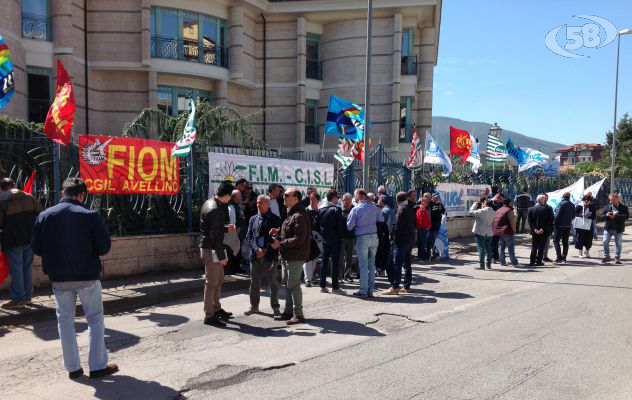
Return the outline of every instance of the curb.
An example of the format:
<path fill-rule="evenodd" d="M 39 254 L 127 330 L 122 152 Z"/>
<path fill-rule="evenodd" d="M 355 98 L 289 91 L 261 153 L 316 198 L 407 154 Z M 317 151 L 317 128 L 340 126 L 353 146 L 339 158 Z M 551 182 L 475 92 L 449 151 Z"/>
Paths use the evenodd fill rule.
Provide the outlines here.
<path fill-rule="evenodd" d="M 152 290 L 149 286 L 147 292 L 136 296 L 121 297 L 107 296 L 112 298 L 103 299 L 104 315 L 110 315 L 122 312 L 130 311 L 171 301 L 194 297 L 202 294 L 204 286 L 204 278 L 188 282 L 182 287 L 177 287 L 172 290 L 162 291 Z M 0 326 L 16 326 L 56 319 L 56 309 L 49 307 L 41 306 L 35 309 L 30 309 L 29 312 L 19 312 L 14 314 L 0 315 Z M 250 279 L 241 279 L 225 282 L 222 287 L 222 291 L 234 291 L 248 288 L 250 284 Z M 76 309 L 76 316 L 83 316 L 83 309 L 78 302 Z"/>

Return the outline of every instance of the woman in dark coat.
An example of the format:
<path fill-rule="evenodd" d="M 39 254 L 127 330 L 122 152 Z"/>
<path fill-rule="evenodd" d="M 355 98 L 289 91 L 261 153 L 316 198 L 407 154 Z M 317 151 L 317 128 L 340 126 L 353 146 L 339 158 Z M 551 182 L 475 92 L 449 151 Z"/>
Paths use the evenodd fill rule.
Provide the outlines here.
<path fill-rule="evenodd" d="M 593 233 L 592 226 L 595 222 L 596 216 L 596 211 L 592 196 L 590 195 L 585 195 L 582 199 L 582 203 L 576 206 L 576 216 L 590 221 L 590 226 L 586 229 L 580 229 L 576 226 L 577 240 L 575 243 L 575 247 L 579 250 L 579 258 L 590 258 L 590 254 L 589 251 L 592 246 L 593 238 Z"/>

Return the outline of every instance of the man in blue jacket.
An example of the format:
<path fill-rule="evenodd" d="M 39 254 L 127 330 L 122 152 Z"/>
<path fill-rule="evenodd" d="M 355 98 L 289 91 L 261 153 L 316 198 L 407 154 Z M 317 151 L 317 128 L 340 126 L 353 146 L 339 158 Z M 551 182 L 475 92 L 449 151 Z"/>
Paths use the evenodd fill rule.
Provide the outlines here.
<path fill-rule="evenodd" d="M 64 364 L 72 380 L 83 376 L 74 326 L 76 299 L 80 299 L 89 328 L 89 349 L 88 362 L 91 378 L 98 378 L 118 372 L 117 364 L 108 364 L 108 356 L 104 340 L 104 319 L 100 277 L 102 266 L 99 257 L 108 253 L 111 246 L 110 238 L 98 213 L 86 207 L 83 202 L 87 193 L 87 187 L 84 181 L 78 178 L 69 178 L 64 181 L 62 188 L 64 197 L 59 204 L 46 210 L 39 215 L 33 227 L 32 246 L 34 253 L 42 257 L 43 272 L 50 278 L 55 298 L 59 332 L 62 345 Z"/>
<path fill-rule="evenodd" d="M 270 210 L 270 197 L 265 195 L 259 195 L 256 201 L 256 205 L 259 213 L 251 217 L 245 238 L 245 243 L 250 251 L 250 274 L 251 280 L 249 293 L 250 297 L 251 308 L 243 314 L 248 315 L 252 315 L 259 311 L 261 281 L 264 277 L 268 282 L 270 289 L 270 299 L 273 316 L 280 316 L 280 306 L 278 300 L 278 294 L 279 282 L 275 266 L 275 262 L 278 257 L 278 251 L 271 248 L 272 240 L 268 232 L 274 228 L 280 228 L 281 224 L 281 219 Z"/>

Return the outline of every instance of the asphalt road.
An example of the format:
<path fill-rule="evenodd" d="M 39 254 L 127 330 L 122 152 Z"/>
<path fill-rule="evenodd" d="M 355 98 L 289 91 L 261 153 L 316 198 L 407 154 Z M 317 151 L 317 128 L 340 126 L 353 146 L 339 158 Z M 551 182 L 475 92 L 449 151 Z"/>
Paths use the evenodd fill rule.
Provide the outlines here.
<path fill-rule="evenodd" d="M 573 262 L 560 268 L 476 270 L 473 253 L 447 263 L 415 266 L 414 294 L 395 297 L 379 297 L 372 301 L 321 293 L 315 288 L 305 290 L 307 324 L 289 328 L 265 315 L 238 316 L 224 330 L 203 326 L 200 298 L 106 318 L 107 342 L 112 361 L 119 363 L 122 372 L 104 380 L 81 378 L 78 382 L 69 381 L 61 364 L 61 354 L 54 321 L 0 331 L 0 390 L 3 399 L 184 399 L 490 399 L 632 399 L 632 265 L 628 259 L 624 265 L 600 265 L 597 260 L 568 259 Z M 244 293 L 228 293 L 223 308 L 240 313 L 247 309 L 248 299 Z M 85 324 L 79 324 L 81 353 L 85 360 Z M 520 248 L 519 257 L 525 257 L 527 248 Z"/>

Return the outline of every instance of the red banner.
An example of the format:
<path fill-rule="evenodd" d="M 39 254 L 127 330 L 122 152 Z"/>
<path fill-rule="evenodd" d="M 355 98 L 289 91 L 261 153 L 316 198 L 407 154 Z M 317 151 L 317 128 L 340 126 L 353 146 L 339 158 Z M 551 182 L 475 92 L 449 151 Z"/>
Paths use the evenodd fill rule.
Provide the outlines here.
<path fill-rule="evenodd" d="M 180 182 L 179 165 L 179 159 L 170 157 L 171 149 L 175 143 L 151 140 L 106 136 L 88 135 L 79 135 L 79 143 L 80 171 L 82 179 L 86 182 L 89 193 L 98 194 L 153 194 L 174 195 L 179 193 Z"/>
<path fill-rule="evenodd" d="M 71 129 L 74 122 L 76 108 L 73 89 L 69 76 L 62 63 L 58 59 L 57 64 L 57 82 L 56 95 L 46 117 L 44 129 L 45 134 L 52 140 L 57 143 L 67 146 L 70 141 Z"/>

